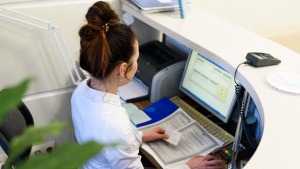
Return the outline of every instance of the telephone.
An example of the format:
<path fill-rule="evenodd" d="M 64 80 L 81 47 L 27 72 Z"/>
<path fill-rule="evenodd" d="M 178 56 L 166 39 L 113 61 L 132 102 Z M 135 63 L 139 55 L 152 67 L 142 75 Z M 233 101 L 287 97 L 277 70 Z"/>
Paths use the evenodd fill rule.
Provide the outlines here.
<path fill-rule="evenodd" d="M 246 56 L 247 61 L 248 61 L 252 62 L 249 64 L 256 67 L 266 66 L 275 65 L 281 63 L 281 60 L 278 59 L 269 54 L 265 53 L 257 52 L 249 52 Z"/>

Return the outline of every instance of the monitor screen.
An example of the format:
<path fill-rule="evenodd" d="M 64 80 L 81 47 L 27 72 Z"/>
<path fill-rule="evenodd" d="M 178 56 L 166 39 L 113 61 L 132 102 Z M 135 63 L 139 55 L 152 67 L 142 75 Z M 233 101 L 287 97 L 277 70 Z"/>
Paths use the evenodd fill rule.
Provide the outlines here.
<path fill-rule="evenodd" d="M 225 123 L 227 123 L 229 119 L 233 109 L 235 102 L 235 85 L 233 76 L 227 72 L 217 64 L 208 59 L 204 56 L 197 52 L 192 50 L 187 62 L 180 84 L 180 90 L 182 91 L 206 109 Z"/>

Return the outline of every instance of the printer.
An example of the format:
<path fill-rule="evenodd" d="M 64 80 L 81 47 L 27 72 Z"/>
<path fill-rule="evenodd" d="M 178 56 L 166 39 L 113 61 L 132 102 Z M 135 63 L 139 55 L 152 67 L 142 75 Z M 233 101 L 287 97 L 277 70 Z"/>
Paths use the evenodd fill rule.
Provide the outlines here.
<path fill-rule="evenodd" d="M 182 74 L 185 66 L 186 58 L 173 50 L 161 42 L 157 41 L 152 41 L 139 46 L 139 51 L 140 55 L 138 59 L 138 69 L 135 76 L 140 80 L 148 87 L 149 91 L 148 95 L 150 102 L 154 103 L 164 97 L 171 97 L 177 95 L 177 96 L 183 94 L 179 90 L 179 86 Z"/>

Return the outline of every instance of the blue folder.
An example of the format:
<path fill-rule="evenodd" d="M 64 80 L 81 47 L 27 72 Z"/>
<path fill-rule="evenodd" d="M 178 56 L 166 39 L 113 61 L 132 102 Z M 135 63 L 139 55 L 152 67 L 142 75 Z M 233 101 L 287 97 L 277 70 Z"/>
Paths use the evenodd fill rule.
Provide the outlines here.
<path fill-rule="evenodd" d="M 177 105 L 176 105 L 171 101 L 167 98 L 165 97 L 154 103 L 142 110 L 151 118 L 151 120 L 137 125 L 137 127 L 140 127 L 154 123 L 163 119 L 170 115 L 179 108 L 178 107 Z"/>

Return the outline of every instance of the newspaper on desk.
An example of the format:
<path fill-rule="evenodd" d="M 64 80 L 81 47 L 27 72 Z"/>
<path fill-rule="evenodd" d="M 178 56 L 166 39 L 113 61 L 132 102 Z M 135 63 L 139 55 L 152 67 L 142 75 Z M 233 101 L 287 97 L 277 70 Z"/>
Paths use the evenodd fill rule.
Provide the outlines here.
<path fill-rule="evenodd" d="M 155 158 L 162 168 L 171 168 L 187 162 L 192 156 L 199 155 L 206 155 L 210 153 L 214 150 L 222 146 L 223 142 L 207 132 L 200 124 L 193 119 L 185 112 L 179 107 L 176 111 L 167 117 L 155 123 L 137 128 L 141 131 L 145 131 L 155 127 L 159 126 L 165 129 L 168 128 L 175 130 L 181 133 L 181 138 L 177 146 L 171 144 L 167 144 L 163 141 L 156 141 L 147 143 L 143 143 L 142 148 Z"/>

